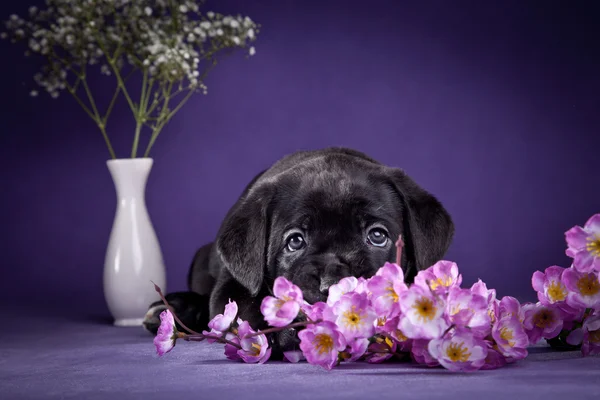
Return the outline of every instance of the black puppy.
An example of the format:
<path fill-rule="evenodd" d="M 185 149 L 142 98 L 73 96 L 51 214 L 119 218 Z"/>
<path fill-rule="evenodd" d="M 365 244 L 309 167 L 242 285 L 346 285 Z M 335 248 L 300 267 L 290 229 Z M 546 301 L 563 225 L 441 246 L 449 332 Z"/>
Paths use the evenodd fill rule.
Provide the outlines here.
<path fill-rule="evenodd" d="M 267 327 L 260 310 L 261 299 L 270 294 L 275 277 L 284 276 L 302 289 L 305 300 L 311 303 L 326 300 L 329 287 L 344 277 L 350 276 L 370 278 L 387 261 L 396 260 L 395 241 L 401 233 L 405 244 L 401 264 L 407 281 L 411 281 L 419 270 L 430 266 L 443 257 L 453 238 L 454 226 L 450 216 L 438 200 L 419 186 L 401 170 L 384 166 L 363 153 L 343 148 L 329 148 L 324 150 L 298 152 L 285 157 L 254 178 L 226 216 L 214 242 L 206 245 L 197 251 L 188 274 L 189 292 L 170 293 L 166 297 L 184 323 L 196 331 L 205 329 L 209 319 L 222 312 L 229 299 L 237 301 L 240 318 L 247 320 L 255 330 Z M 156 333 L 159 323 L 158 315 L 164 308 L 160 301 L 151 305 L 144 324 L 149 331 Z M 294 332 L 285 332 L 272 339 L 274 354 L 295 345 Z"/>

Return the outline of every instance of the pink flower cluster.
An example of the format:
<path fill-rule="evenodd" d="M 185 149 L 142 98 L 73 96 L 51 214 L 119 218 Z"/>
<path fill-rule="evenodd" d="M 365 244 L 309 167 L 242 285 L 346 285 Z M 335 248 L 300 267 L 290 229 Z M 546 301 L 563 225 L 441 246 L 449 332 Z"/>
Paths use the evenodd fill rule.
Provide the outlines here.
<path fill-rule="evenodd" d="M 285 356 L 294 360 L 304 358 L 310 363 L 330 369 L 341 363 L 362 360 L 372 363 L 379 363 L 394 358 L 411 359 L 417 363 L 429 366 L 441 366 L 454 371 L 471 371 L 481 369 L 492 369 L 523 358 L 527 355 L 528 337 L 520 316 L 523 312 L 518 301 L 510 296 L 497 301 L 494 290 L 489 290 L 480 280 L 470 288 L 461 288 L 462 279 L 455 262 L 441 261 L 416 275 L 414 285 L 405 284 L 402 270 L 397 264 L 387 263 L 370 279 L 347 277 L 330 288 L 327 301 L 311 304 L 304 302 L 297 287 L 283 278 L 277 278 L 273 297 L 263 299 L 261 310 L 267 321 L 280 327 L 287 326 L 300 315 L 307 320 L 306 327 L 298 333 L 300 344 L 298 354 Z M 290 301 L 295 301 L 297 306 L 288 305 Z"/>
<path fill-rule="evenodd" d="M 548 267 L 544 272 L 536 271 L 532 278 L 532 285 L 538 296 L 537 304 L 525 304 L 525 324 L 529 329 L 529 341 L 533 344 L 544 338 L 557 347 L 581 347 L 583 356 L 600 354 L 600 213 L 589 218 L 584 227 L 576 226 L 565 232 L 567 247 L 566 254 L 574 260 L 569 268 L 557 266 Z"/>
<path fill-rule="evenodd" d="M 590 218 L 583 228 L 577 226 L 566 232 L 567 254 L 575 260 L 570 268 L 553 266 L 533 274 L 532 284 L 538 295 L 539 302 L 521 304 L 516 298 L 508 296 L 497 299 L 495 289 L 490 289 L 480 280 L 468 288 L 462 288 L 462 277 L 455 263 L 443 260 L 418 273 L 412 285 L 405 284 L 402 268 L 396 263 L 387 263 L 370 279 L 350 277 L 344 278 L 330 288 L 327 301 L 310 304 L 304 300 L 301 289 L 283 277 L 276 278 L 272 295 L 263 299 L 261 309 L 264 319 L 272 328 L 256 333 L 248 323 L 237 317 L 237 304 L 230 301 L 223 312 L 209 322 L 210 332 L 186 334 L 177 332 L 172 315 L 166 310 L 161 317 L 162 323 L 155 341 L 157 352 L 162 355 L 171 350 L 178 338 L 224 343 L 226 358 L 252 363 L 263 363 L 269 359 L 271 352 L 266 334 L 290 328 L 303 328 L 298 333 L 300 348 L 283 354 L 289 362 L 306 361 L 329 370 L 342 363 L 362 360 L 371 363 L 379 363 L 392 358 L 411 359 L 418 364 L 434 367 L 440 366 L 453 371 L 471 371 L 497 368 L 527 357 L 527 346 L 543 339 L 555 344 L 581 347 L 584 355 L 600 353 L 600 213 Z M 400 239 L 397 244 L 400 255 L 403 245 Z"/>

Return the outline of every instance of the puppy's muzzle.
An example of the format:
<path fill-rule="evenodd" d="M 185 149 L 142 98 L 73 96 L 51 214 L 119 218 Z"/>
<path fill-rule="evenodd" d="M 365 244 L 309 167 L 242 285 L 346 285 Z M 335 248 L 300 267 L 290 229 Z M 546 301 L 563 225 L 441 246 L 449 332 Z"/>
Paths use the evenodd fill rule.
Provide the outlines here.
<path fill-rule="evenodd" d="M 320 281 L 320 285 L 319 289 L 322 294 L 327 295 L 330 287 L 333 285 L 338 283 L 340 279 L 350 276 L 350 269 L 347 265 L 339 263 L 335 263 L 333 264 L 328 264 L 325 269 L 321 277 Z"/>

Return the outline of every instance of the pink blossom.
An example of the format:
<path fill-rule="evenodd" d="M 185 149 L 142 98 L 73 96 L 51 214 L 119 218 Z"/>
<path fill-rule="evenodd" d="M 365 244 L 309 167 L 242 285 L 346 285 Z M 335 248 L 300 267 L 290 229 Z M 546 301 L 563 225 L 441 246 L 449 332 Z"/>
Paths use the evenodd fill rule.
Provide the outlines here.
<path fill-rule="evenodd" d="M 359 277 L 358 279 L 357 277 L 357 285 L 355 289 L 354 288 L 354 292 L 359 293 L 368 293 L 368 287 L 367 289 L 368 280 L 363 277 Z"/>
<path fill-rule="evenodd" d="M 437 359 L 432 356 L 429 352 L 428 347 L 430 340 L 421 339 L 417 339 L 412 341 L 411 352 L 411 356 L 414 361 L 418 364 L 425 365 L 429 367 L 436 367 L 440 365 Z"/>
<path fill-rule="evenodd" d="M 597 273 L 591 272 L 580 272 L 573 268 L 568 268 L 563 273 L 563 281 L 566 287 L 569 292 L 567 296 L 567 304 L 572 307 L 577 309 L 582 308 L 591 308 L 600 309 L 600 281 Z"/>
<path fill-rule="evenodd" d="M 228 300 L 230 301 L 225 307 L 224 314 L 218 314 L 208 323 L 208 327 L 211 328 L 211 333 L 220 336 L 225 332 L 229 330 L 238 313 L 238 307 L 235 301 Z"/>
<path fill-rule="evenodd" d="M 358 286 L 359 282 L 356 277 L 345 277 L 340 280 L 337 284 L 330 286 L 328 294 L 327 305 L 331 308 L 344 294 L 355 291 Z"/>
<path fill-rule="evenodd" d="M 488 303 L 487 312 L 492 323 L 496 320 L 496 310 L 498 302 L 496 298 L 496 289 L 488 289 L 485 283 L 479 278 L 478 281 L 472 285 L 470 291 L 481 296 L 487 299 L 487 305 Z"/>
<path fill-rule="evenodd" d="M 492 331 L 492 336 L 496 343 L 499 351 L 506 357 L 510 357 L 516 360 L 522 359 L 526 357 L 528 353 L 527 348 L 529 344 L 529 338 L 525 330 L 523 325 L 516 316 L 506 316 L 499 319 L 494 325 Z"/>
<path fill-rule="evenodd" d="M 565 268 L 557 266 L 553 266 L 546 268 L 545 272 L 537 271 L 533 273 L 532 280 L 532 288 L 537 291 L 538 299 L 542 304 L 547 305 L 565 301 L 567 298 L 568 291 L 562 280 L 562 275 Z"/>
<path fill-rule="evenodd" d="M 158 355 L 161 356 L 171 351 L 175 346 L 178 334 L 172 313 L 168 309 L 160 313 L 161 324 L 158 329 L 158 331 L 153 341 Z"/>
<path fill-rule="evenodd" d="M 429 288 L 439 295 L 445 296 L 450 288 L 454 286 L 459 286 L 462 282 L 462 275 L 459 274 L 457 264 L 449 261 L 441 260 L 425 270 L 420 271 L 415 278 L 414 283 L 425 288 Z"/>
<path fill-rule="evenodd" d="M 324 321 L 317 324 L 310 325 L 297 334 L 300 340 L 300 348 L 309 363 L 315 365 L 319 365 L 328 370 L 332 369 L 337 364 L 339 352 L 343 351 L 346 347 L 346 342 L 344 337 L 336 328 L 334 323 L 328 321 Z"/>
<path fill-rule="evenodd" d="M 437 339 L 431 340 L 428 346 L 429 353 L 444 367 L 452 371 L 472 371 L 480 369 L 485 363 L 488 351 L 487 345 L 484 341 L 473 334 L 469 329 L 457 327 L 441 338 Z"/>
<path fill-rule="evenodd" d="M 271 349 L 269 346 L 267 338 L 264 334 L 253 336 L 247 336 L 256 333 L 250 326 L 247 321 L 242 321 L 238 328 L 239 343 L 242 348 L 237 351 L 237 353 L 245 363 L 257 363 L 261 364 L 267 361 L 271 354 Z"/>
<path fill-rule="evenodd" d="M 392 317 L 398 314 L 399 310 L 398 305 L 399 293 L 407 289 L 404 279 L 402 270 L 398 265 L 387 262 L 367 283 L 368 290 L 372 293 L 371 300 L 378 316 Z"/>
<path fill-rule="evenodd" d="M 573 265 L 576 270 L 584 273 L 588 273 L 593 271 L 600 272 L 600 214 L 595 214 L 587 221 L 584 227 L 576 226 L 565 232 L 565 236 L 568 246 L 565 254 L 574 259 Z"/>
<path fill-rule="evenodd" d="M 302 311 L 310 320 L 315 321 L 319 321 L 323 319 L 323 311 L 328 307 L 326 303 L 322 302 L 318 302 L 312 305 L 305 302 L 301 307 Z"/>
<path fill-rule="evenodd" d="M 497 319 L 500 319 L 510 317 L 515 317 L 521 324 L 524 320 L 524 312 L 519 301 L 515 298 L 511 296 L 504 296 L 499 302 L 497 306 Z"/>
<path fill-rule="evenodd" d="M 288 325 L 295 319 L 299 312 L 301 304 L 303 304 L 303 294 L 299 287 L 295 285 L 283 277 L 277 277 L 274 282 L 273 292 L 275 296 L 267 296 L 262 301 L 260 309 L 265 319 L 271 326 L 278 327 L 282 327 Z"/>
<path fill-rule="evenodd" d="M 347 342 L 347 347 L 346 351 L 350 357 L 345 361 L 352 362 L 359 360 L 366 352 L 369 345 L 369 339 L 365 338 L 360 338 L 358 339 L 351 340 Z"/>
<path fill-rule="evenodd" d="M 399 351 L 407 352 L 411 350 L 412 340 L 405 336 L 403 332 L 398 328 L 399 322 L 400 317 L 396 317 L 386 321 L 380 331 L 391 337 L 396 341 Z"/>
<path fill-rule="evenodd" d="M 235 346 L 228 343 L 226 343 L 224 347 L 224 353 L 227 358 L 233 361 L 243 360 L 238 353 L 238 347 Z M 239 337 L 235 334 L 231 333 L 226 333 L 225 338 L 227 340 L 238 345 L 240 345 Z"/>
<path fill-rule="evenodd" d="M 491 343 L 487 341 L 487 350 L 488 350 L 484 365 L 479 369 L 484 370 L 491 370 L 499 368 L 505 366 L 507 363 L 506 358 L 499 352 L 493 348 Z"/>
<path fill-rule="evenodd" d="M 541 340 L 542 338 L 549 339 L 556 337 L 561 331 L 563 327 L 563 322 L 560 310 L 554 305 L 545 306 L 539 302 L 535 304 L 529 303 L 523 304 L 522 308 L 524 312 L 524 320 L 523 324 L 529 338 L 530 344 L 535 344 Z"/>
<path fill-rule="evenodd" d="M 468 289 L 462 289 L 458 286 L 454 286 L 449 289 L 446 308 L 446 312 L 449 318 L 451 324 L 468 327 L 478 336 L 482 338 L 486 336 L 490 333 L 491 323 L 490 317 L 488 313 L 488 304 L 487 299 L 480 295 L 475 293 Z"/>
<path fill-rule="evenodd" d="M 373 335 L 375 330 L 374 323 L 376 319 L 376 314 L 370 305 L 366 293 L 362 294 L 351 292 L 345 294 L 337 301 L 333 307 L 329 307 L 324 310 L 323 315 L 324 319 L 335 323 L 338 329 L 348 341 L 358 338 L 367 338 Z"/>
<path fill-rule="evenodd" d="M 545 305 L 556 304 L 564 313 L 566 318 L 571 320 L 578 318 L 583 310 L 582 306 L 573 307 L 567 303 L 569 291 L 564 283 L 563 274 L 567 269 L 559 266 L 552 266 L 547 268 L 544 272 L 536 271 L 532 277 L 532 286 L 537 293 L 539 301 Z"/>
<path fill-rule="evenodd" d="M 293 350 L 295 351 L 289 351 L 283 352 L 283 356 L 286 361 L 293 363 L 297 363 L 300 361 L 305 359 L 305 358 L 302 352 L 298 350 Z"/>
<path fill-rule="evenodd" d="M 583 336 L 582 351 L 583 356 L 596 355 L 600 355 L 600 313 L 595 313 L 587 318 L 584 322 L 582 327 L 584 334 Z"/>
<path fill-rule="evenodd" d="M 397 349 L 397 344 L 392 340 L 386 337 L 387 338 L 378 338 L 375 342 L 370 344 L 367 350 L 368 352 L 365 358 L 368 363 L 375 364 L 382 363 L 389 359 L 393 356 Z"/>
<path fill-rule="evenodd" d="M 401 313 L 400 321 L 398 327 L 403 332 L 406 337 L 413 339 L 431 339 L 440 337 L 449 326 L 444 317 L 444 304 L 437 297 L 432 294 L 430 290 L 419 285 L 412 285 L 409 289 L 401 293 L 399 301 Z"/>

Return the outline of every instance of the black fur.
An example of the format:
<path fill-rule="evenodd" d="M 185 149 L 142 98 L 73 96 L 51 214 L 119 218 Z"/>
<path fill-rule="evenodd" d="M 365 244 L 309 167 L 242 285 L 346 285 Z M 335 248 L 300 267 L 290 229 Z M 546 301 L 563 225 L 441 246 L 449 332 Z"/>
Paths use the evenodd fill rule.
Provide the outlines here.
<path fill-rule="evenodd" d="M 306 300 L 311 303 L 326 300 L 328 287 L 345 276 L 370 277 L 387 261 L 394 261 L 396 256 L 395 241 L 401 233 L 406 244 L 401 263 L 407 280 L 411 281 L 419 270 L 426 268 L 442 258 L 451 243 L 454 227 L 451 217 L 437 199 L 419 186 L 400 169 L 387 167 L 357 151 L 341 148 L 330 148 L 321 150 L 298 152 L 285 157 L 255 177 L 226 216 L 214 242 L 206 245 L 197 251 L 188 274 L 189 290 L 199 295 L 193 298 L 180 293 L 169 294 L 167 298 L 186 324 L 198 330 L 205 329 L 208 320 L 223 311 L 229 299 L 237 301 L 240 316 L 256 329 L 266 328 L 260 309 L 261 299 L 270 294 L 274 278 L 283 275 L 302 289 Z M 368 243 L 367 234 L 372 227 L 383 228 L 390 236 L 385 246 L 378 247 Z M 287 249 L 285 238 L 292 232 L 302 233 L 306 245 L 303 249 L 292 252 Z M 275 352 L 295 344 L 294 332 L 286 332 L 274 338 Z M 160 309 L 156 309 L 146 320 L 146 328 L 156 333 Z"/>

